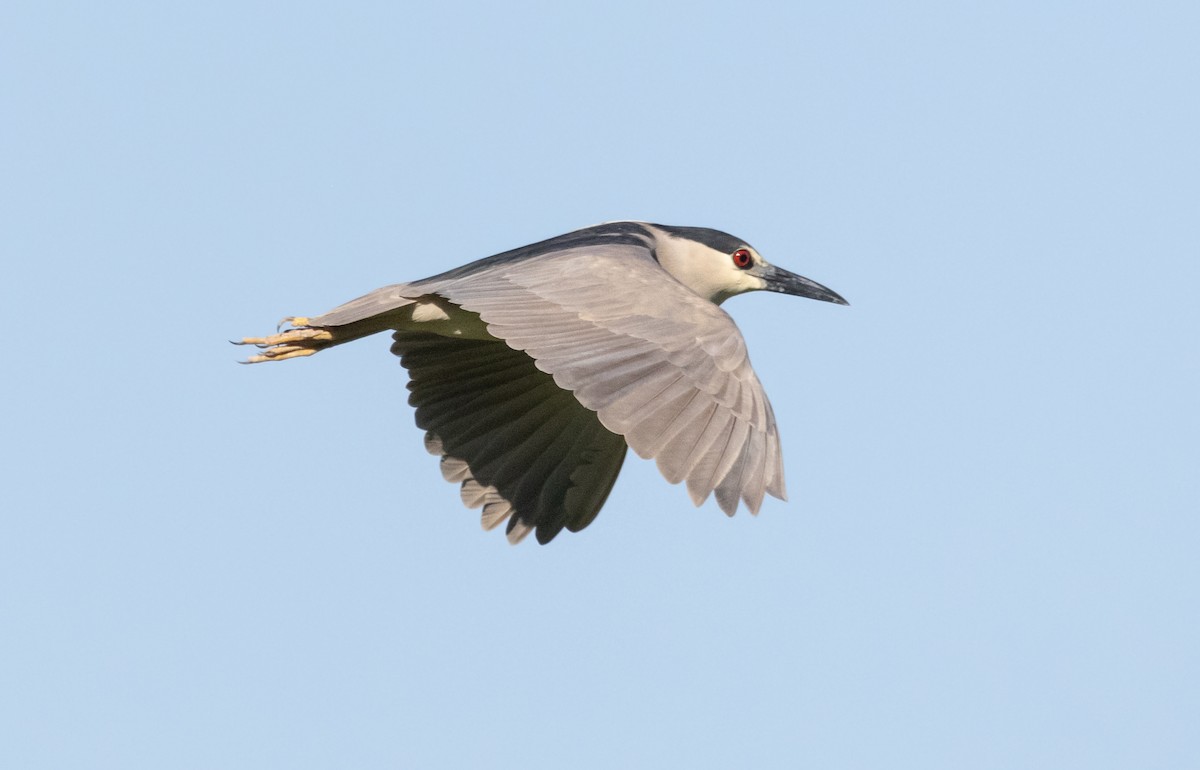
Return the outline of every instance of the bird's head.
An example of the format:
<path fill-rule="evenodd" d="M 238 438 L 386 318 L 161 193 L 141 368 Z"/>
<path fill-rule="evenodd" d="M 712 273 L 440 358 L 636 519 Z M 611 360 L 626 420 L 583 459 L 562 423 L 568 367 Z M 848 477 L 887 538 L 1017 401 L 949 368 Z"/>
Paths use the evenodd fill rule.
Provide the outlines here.
<path fill-rule="evenodd" d="M 849 304 L 837 293 L 814 281 L 770 264 L 752 247 L 740 239 L 723 232 L 706 228 L 648 225 L 656 235 L 655 250 L 659 262 L 666 271 L 697 294 L 717 304 L 732 296 L 750 291 L 767 290 L 845 305 Z"/>

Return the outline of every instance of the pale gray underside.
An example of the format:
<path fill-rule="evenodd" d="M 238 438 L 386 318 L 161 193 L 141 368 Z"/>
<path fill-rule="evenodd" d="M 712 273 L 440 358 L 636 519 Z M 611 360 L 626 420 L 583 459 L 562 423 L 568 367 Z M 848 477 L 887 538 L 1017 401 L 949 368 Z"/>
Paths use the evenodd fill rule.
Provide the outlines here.
<path fill-rule="evenodd" d="M 464 485 L 464 502 L 485 505 L 484 519 L 503 517 L 501 500 L 517 509 L 509 532 L 545 524 L 550 538 L 564 527 L 575 530 L 589 523 L 602 503 L 621 463 L 614 444 L 622 437 L 641 457 L 655 458 L 662 474 L 673 484 L 684 480 L 696 505 L 714 491 L 720 508 L 732 516 L 741 500 L 756 513 L 765 494 L 785 497 L 779 440 L 771 407 L 749 362 L 743 337 L 725 311 L 690 291 L 658 266 L 649 247 L 628 243 L 549 250 L 416 282 L 385 287 L 310 321 L 313 326 L 336 326 L 387 313 L 433 293 L 479 315 L 499 342 L 462 340 L 400 330 L 394 348 L 410 371 L 418 424 L 431 432 L 430 448 L 448 456 L 442 467 L 452 481 L 474 478 L 474 486 Z M 580 430 L 592 413 L 610 438 L 567 462 L 595 456 L 593 477 L 578 499 L 594 502 L 594 510 L 552 507 L 566 492 L 554 486 L 569 476 L 545 474 L 563 432 Z M 486 439 L 474 434 L 476 424 L 492 427 Z M 611 468 L 611 477 L 595 469 Z"/>

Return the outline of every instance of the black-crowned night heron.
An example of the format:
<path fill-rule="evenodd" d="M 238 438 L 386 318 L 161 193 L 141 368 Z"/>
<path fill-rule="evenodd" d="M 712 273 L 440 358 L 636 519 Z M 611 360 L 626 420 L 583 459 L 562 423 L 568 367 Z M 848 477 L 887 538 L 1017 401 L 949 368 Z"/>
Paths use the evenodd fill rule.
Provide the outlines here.
<path fill-rule="evenodd" d="M 696 506 L 713 494 L 724 513 L 734 515 L 740 499 L 756 514 L 766 493 L 785 499 L 780 444 L 770 403 L 749 362 L 745 341 L 733 321 L 718 305 L 730 296 L 763 289 L 846 305 L 845 299 L 822 285 L 769 264 L 748 243 L 718 230 L 616 221 L 591 227 L 483 259 L 424 280 L 384 287 L 319 316 L 286 318 L 289 328 L 274 335 L 241 341 L 264 348 L 249 364 L 298 357 L 385 330 L 394 330 L 392 349 L 410 374 L 410 398 L 428 450 L 439 457 L 445 479 L 461 483 L 461 498 L 469 508 L 482 507 L 482 525 L 488 530 L 507 520 L 507 538 L 515 544 L 532 531 L 545 544 L 565 528 L 577 532 L 593 521 L 611 490 L 629 446 L 642 458 L 655 458 L 662 475 L 673 484 L 684 480 Z"/>

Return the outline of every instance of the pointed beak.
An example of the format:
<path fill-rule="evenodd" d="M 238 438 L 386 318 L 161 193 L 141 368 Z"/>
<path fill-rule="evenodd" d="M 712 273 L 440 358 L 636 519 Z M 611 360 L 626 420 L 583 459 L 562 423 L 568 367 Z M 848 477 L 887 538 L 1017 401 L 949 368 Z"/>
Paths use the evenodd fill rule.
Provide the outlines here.
<path fill-rule="evenodd" d="M 766 282 L 765 290 L 788 294 L 843 305 L 850 305 L 847 301 L 834 291 L 812 280 L 769 264 L 765 264 L 755 268 L 753 272 Z"/>

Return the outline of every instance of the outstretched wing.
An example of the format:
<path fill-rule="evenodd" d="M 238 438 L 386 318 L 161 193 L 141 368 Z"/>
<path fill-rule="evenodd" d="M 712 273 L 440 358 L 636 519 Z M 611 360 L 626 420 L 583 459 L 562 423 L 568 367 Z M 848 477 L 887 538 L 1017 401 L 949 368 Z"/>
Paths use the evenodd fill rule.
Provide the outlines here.
<path fill-rule="evenodd" d="M 546 544 L 564 528 L 577 532 L 593 521 L 615 482 L 626 452 L 625 441 L 601 425 L 595 413 L 581 405 L 572 394 L 559 388 L 548 374 L 538 370 L 529 356 L 498 341 L 456 339 L 427 333 L 399 331 L 392 348 L 410 374 L 410 402 L 416 409 L 416 424 L 426 431 L 426 447 L 431 453 L 442 456 L 441 469 L 446 480 L 461 483 L 462 502 L 472 508 L 483 506 L 482 525 L 489 530 L 508 519 L 507 536 L 515 544 L 536 528 L 536 540 Z"/>
<path fill-rule="evenodd" d="M 597 414 L 604 428 L 623 437 L 641 457 L 655 458 L 662 474 L 674 484 L 685 480 L 691 497 L 697 505 L 714 492 L 722 510 L 732 516 L 740 500 L 757 513 L 765 493 L 785 497 L 780 446 L 771 406 L 749 362 L 744 339 L 727 313 L 686 288 L 658 265 L 649 246 L 623 243 L 567 248 L 458 275 L 451 274 L 412 284 L 480 315 L 491 334 L 532 358 L 538 369 L 553 376 L 552 380 Z"/>

